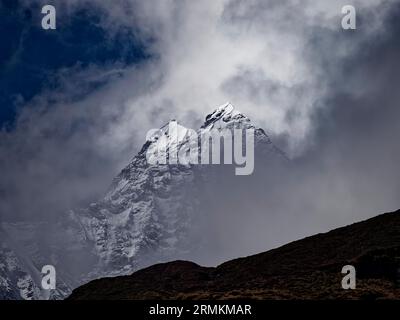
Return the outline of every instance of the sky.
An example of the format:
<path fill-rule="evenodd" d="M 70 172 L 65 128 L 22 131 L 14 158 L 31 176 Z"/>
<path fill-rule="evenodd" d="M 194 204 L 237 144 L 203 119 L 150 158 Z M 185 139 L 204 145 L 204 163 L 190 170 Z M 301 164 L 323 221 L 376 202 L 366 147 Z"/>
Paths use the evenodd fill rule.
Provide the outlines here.
<path fill-rule="evenodd" d="M 18 109 L 40 92 L 45 88 L 54 88 L 58 85 L 54 80 L 55 74 L 61 70 L 75 67 L 86 68 L 90 65 L 113 63 L 119 62 L 125 66 L 146 59 L 147 55 L 143 43 L 135 39 L 133 33 L 128 30 L 121 30 L 110 40 L 105 29 L 98 25 L 99 18 L 91 9 L 84 7 L 77 9 L 71 17 L 63 10 L 59 10 L 58 19 L 59 30 L 55 32 L 44 32 L 41 26 L 41 6 L 35 1 L 24 7 L 19 0 L 3 0 L 0 7 L 2 40 L 0 57 L 1 73 L 0 78 L 1 98 L 0 125 L 12 128 L 15 121 Z M 104 82 L 100 81 L 89 86 L 87 93 Z"/>
<path fill-rule="evenodd" d="M 399 56 L 400 0 L 332 0 L 328 1 L 292 0 L 205 0 L 201 1 L 153 0 L 146 1 L 124 0 L 109 1 L 99 0 L 42 1 L 38 0 L 1 0 L 0 5 L 0 129 L 0 218 L 7 220 L 50 218 L 70 208 L 84 205 L 102 195 L 114 177 L 142 147 L 148 130 L 160 127 L 171 119 L 177 119 L 187 127 L 197 128 L 215 107 L 229 101 L 268 133 L 272 139 L 290 158 L 295 168 L 291 173 L 290 186 L 285 184 L 285 202 L 294 209 L 302 198 L 313 199 L 298 214 L 296 221 L 303 221 L 304 229 L 293 237 L 321 231 L 400 208 L 398 163 L 400 156 L 398 138 L 400 133 L 398 99 Z M 41 7 L 50 1 L 57 9 L 57 30 L 41 30 Z M 357 11 L 357 30 L 343 30 L 341 7 L 353 4 Z M 285 230 L 290 239 L 293 228 Z M 245 246 L 249 249 L 257 238 Z M 297 182 L 303 186 L 299 193 Z"/>

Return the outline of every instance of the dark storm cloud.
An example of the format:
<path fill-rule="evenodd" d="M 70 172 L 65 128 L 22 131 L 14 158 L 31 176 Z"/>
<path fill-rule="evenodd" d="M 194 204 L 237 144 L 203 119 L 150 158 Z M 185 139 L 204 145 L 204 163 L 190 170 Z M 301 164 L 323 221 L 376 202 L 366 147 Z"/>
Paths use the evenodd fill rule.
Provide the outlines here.
<path fill-rule="evenodd" d="M 400 174 L 398 168 L 400 161 L 400 145 L 398 141 L 400 134 L 400 94 L 397 88 L 400 78 L 399 43 L 396 39 L 400 31 L 400 4 L 382 8 L 389 14 L 382 16 L 376 8 L 359 10 L 359 30 L 347 31 L 324 28 L 317 25 L 307 31 L 307 45 L 303 53 L 307 60 L 313 64 L 317 82 L 326 84 L 326 90 L 317 96 L 310 122 L 308 139 L 302 143 L 307 149 L 301 156 L 293 159 L 289 170 L 276 170 L 281 180 L 272 186 L 267 182 L 276 175 L 266 169 L 264 181 L 252 181 L 251 194 L 244 192 L 240 194 L 240 205 L 247 201 L 251 202 L 247 209 L 236 213 L 237 203 L 228 202 L 229 219 L 225 220 L 219 232 L 219 239 L 224 252 L 231 258 L 245 253 L 261 251 L 311 234 L 325 231 L 371 217 L 384 212 L 397 210 L 400 206 Z M 225 83 L 223 88 L 233 94 L 244 94 L 250 99 L 272 99 L 277 96 L 295 98 L 303 94 L 310 94 L 306 85 L 290 88 L 281 83 L 271 81 L 263 72 L 241 69 L 236 76 Z M 288 123 L 301 116 L 296 113 L 301 104 L 286 112 Z M 378 34 L 370 35 L 368 23 L 380 25 Z M 286 146 L 291 137 L 275 135 L 276 140 Z M 231 246 L 232 234 L 239 240 L 235 242 L 235 247 Z M 245 221 L 239 219 L 245 213 Z M 222 213 L 217 214 L 221 219 Z"/>
<path fill-rule="evenodd" d="M 350 196 L 354 202 L 352 211 L 348 216 L 367 215 L 372 215 L 382 211 L 393 210 L 400 207 L 400 176 L 398 168 L 400 161 L 400 145 L 397 140 L 400 135 L 400 125 L 398 120 L 400 115 L 399 101 L 400 97 L 398 87 L 400 71 L 400 64 L 398 59 L 400 52 L 400 46 L 396 38 L 400 31 L 399 19 L 400 15 L 400 4 L 393 6 L 389 14 L 382 23 L 385 31 L 381 36 L 364 42 L 357 52 L 343 61 L 330 75 L 330 90 L 324 101 L 325 108 L 320 110 L 314 120 L 317 146 L 313 151 L 305 155 L 306 162 L 313 163 L 313 159 L 318 159 L 323 162 L 322 168 L 334 179 L 350 192 Z"/>
<path fill-rule="evenodd" d="M 358 31 L 347 33 L 320 29 L 313 32 L 306 54 L 314 63 L 319 75 L 318 81 L 327 83 L 327 91 L 316 100 L 317 108 L 311 119 L 311 133 L 307 151 L 293 161 L 293 171 L 282 182 L 285 204 L 280 209 L 297 207 L 299 221 L 294 224 L 290 223 L 284 228 L 295 234 L 302 228 L 307 234 L 323 231 L 400 208 L 400 177 L 398 166 L 400 159 L 400 147 L 398 140 L 400 133 L 399 118 L 400 114 L 398 89 L 400 65 L 397 58 L 400 53 L 400 47 L 396 38 L 400 31 L 399 27 L 400 5 L 394 5 L 382 21 L 380 36 L 365 37 L 362 26 Z M 352 47 L 351 54 L 339 59 L 335 54 L 328 54 L 339 47 L 338 43 L 347 44 Z M 374 17 L 374 12 L 365 11 L 362 17 L 364 27 L 369 17 Z M 277 137 L 283 146 L 288 136 Z M 359 44 L 353 48 L 354 43 Z"/>

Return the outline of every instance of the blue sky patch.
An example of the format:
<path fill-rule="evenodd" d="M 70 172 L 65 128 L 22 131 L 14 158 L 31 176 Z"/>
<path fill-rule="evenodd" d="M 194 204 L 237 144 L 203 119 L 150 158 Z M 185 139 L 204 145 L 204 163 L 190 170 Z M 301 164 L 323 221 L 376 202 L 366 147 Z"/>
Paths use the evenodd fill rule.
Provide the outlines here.
<path fill-rule="evenodd" d="M 107 32 L 99 24 L 101 17 L 101 12 L 88 7 L 75 12 L 73 16 L 64 15 L 62 10 L 57 10 L 57 30 L 43 30 L 41 26 L 42 14 L 39 5 L 33 5 L 27 9 L 20 6 L 17 0 L 0 0 L 0 31 L 1 36 L 0 53 L 0 127 L 13 125 L 18 107 L 22 106 L 45 88 L 51 88 L 52 84 L 48 82 L 54 78 L 54 74 L 60 69 L 73 67 L 77 65 L 81 68 L 85 68 L 91 65 L 103 65 L 118 62 L 124 65 L 135 64 L 149 58 L 146 49 L 146 44 L 141 41 L 128 29 L 120 28 L 111 40 Z"/>

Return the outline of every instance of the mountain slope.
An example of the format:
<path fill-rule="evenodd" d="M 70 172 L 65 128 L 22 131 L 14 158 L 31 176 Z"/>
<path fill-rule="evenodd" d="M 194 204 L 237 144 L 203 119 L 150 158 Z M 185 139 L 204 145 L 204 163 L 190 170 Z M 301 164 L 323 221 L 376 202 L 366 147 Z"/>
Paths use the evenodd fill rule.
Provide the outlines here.
<path fill-rule="evenodd" d="M 2 223 L 1 228 L 10 232 L 0 233 L 0 240 L 3 244 L 4 253 L 0 257 L 0 298 L 47 299 L 50 295 L 40 289 L 41 271 L 42 265 L 53 264 L 57 271 L 57 289 L 49 298 L 60 298 L 70 293 L 71 289 L 94 279 L 107 276 L 126 275 L 151 264 L 177 259 L 188 259 L 203 249 L 208 252 L 205 242 L 210 240 L 202 237 L 202 230 L 208 229 L 209 218 L 212 212 L 210 208 L 215 197 L 211 190 L 218 189 L 218 181 L 225 181 L 226 175 L 223 166 L 204 166 L 192 164 L 177 164 L 173 165 L 147 162 L 146 152 L 159 146 L 162 137 L 167 137 L 166 141 L 168 150 L 179 148 L 190 143 L 186 128 L 177 125 L 177 121 L 173 120 L 147 139 L 141 150 L 119 174 L 113 181 L 107 193 L 102 199 L 83 208 L 71 210 L 61 217 L 55 224 L 46 221 L 36 224 L 18 223 L 14 224 Z M 248 118 L 234 108 L 229 102 L 209 114 L 201 128 L 196 132 L 200 135 L 212 129 L 255 129 L 255 147 L 265 161 L 285 162 L 285 156 L 272 143 L 263 130 L 254 126 Z M 178 127 L 178 132 L 170 132 L 170 127 Z M 14 263 L 9 262 L 12 255 Z M 231 191 L 227 187 L 226 194 Z"/>
<path fill-rule="evenodd" d="M 114 180 L 106 196 L 98 202 L 91 204 L 88 208 L 70 211 L 71 218 L 77 221 L 88 240 L 94 244 L 94 251 L 100 260 L 91 273 L 90 278 L 124 274 L 128 274 L 144 266 L 177 258 L 182 258 L 200 249 L 204 241 L 200 228 L 205 223 L 207 207 L 203 197 L 203 191 L 210 188 L 217 170 L 215 167 L 192 164 L 178 164 L 149 163 L 146 154 L 156 149 L 162 149 L 170 154 L 171 150 L 181 149 L 191 142 L 186 128 L 172 120 L 151 136 L 148 139 L 141 150 Z M 197 131 L 198 136 L 212 129 L 220 130 L 255 129 L 255 147 L 263 156 L 265 160 L 275 158 L 279 161 L 285 160 L 283 154 L 272 143 L 263 130 L 255 127 L 248 118 L 234 108 L 229 102 L 207 115 L 204 125 Z M 199 154 L 203 147 L 199 144 Z"/>
<path fill-rule="evenodd" d="M 69 299 L 73 300 L 90 299 L 221 299 L 244 298 L 267 299 L 371 299 L 379 298 L 400 299 L 400 211 L 387 213 L 365 221 L 293 242 L 279 248 L 255 255 L 226 262 L 215 268 L 205 268 L 190 262 L 178 261 L 155 265 L 127 276 L 95 280 L 73 291 Z M 357 275 L 357 287 L 354 291 L 341 289 L 342 267 L 348 264 L 355 266 Z"/>

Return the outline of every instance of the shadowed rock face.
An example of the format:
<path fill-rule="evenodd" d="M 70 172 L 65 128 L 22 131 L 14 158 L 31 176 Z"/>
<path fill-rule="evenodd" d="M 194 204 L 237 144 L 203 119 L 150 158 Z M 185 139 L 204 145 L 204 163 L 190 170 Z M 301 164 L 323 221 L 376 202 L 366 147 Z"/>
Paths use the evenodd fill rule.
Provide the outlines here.
<path fill-rule="evenodd" d="M 387 213 L 365 221 L 293 242 L 279 248 L 255 255 L 226 262 L 215 268 L 202 267 L 190 262 L 178 261 L 162 264 L 158 264 L 136 272 L 129 276 L 95 280 L 73 291 L 69 299 L 73 300 L 96 299 L 235 299 L 240 298 L 263 299 L 375 299 L 379 298 L 400 299 L 399 273 L 400 263 L 400 211 Z M 341 285 L 342 276 L 341 268 L 348 264 L 355 266 L 357 273 L 357 288 L 353 290 L 342 290 Z"/>

